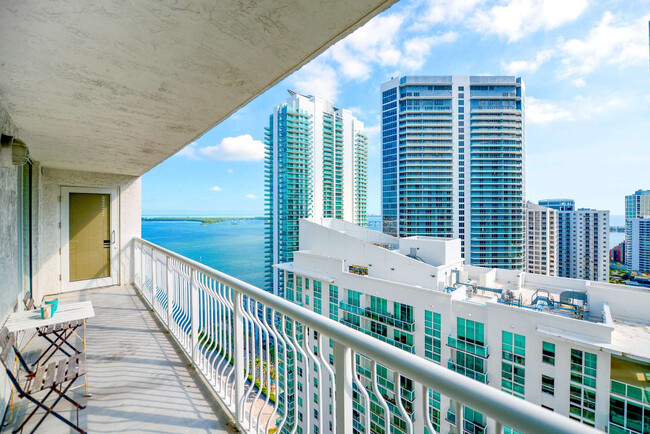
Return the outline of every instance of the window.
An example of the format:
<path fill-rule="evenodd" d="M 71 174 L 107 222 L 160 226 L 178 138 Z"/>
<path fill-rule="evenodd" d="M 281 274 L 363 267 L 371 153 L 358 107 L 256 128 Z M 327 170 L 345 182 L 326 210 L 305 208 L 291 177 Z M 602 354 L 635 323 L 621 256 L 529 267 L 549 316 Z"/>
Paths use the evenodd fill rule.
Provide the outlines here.
<path fill-rule="evenodd" d="M 542 362 L 554 366 L 555 364 L 555 344 L 544 341 L 543 340 Z"/>
<path fill-rule="evenodd" d="M 570 417 L 593 427 L 595 421 L 596 381 L 597 355 L 575 349 L 571 349 L 570 403 L 569 408 Z"/>
<path fill-rule="evenodd" d="M 519 397 L 523 399 L 525 390 L 525 336 L 512 333 L 506 331 L 502 331 L 502 390 Z"/>
<path fill-rule="evenodd" d="M 387 300 L 383 298 L 372 296 L 371 297 L 371 308 L 373 312 L 379 313 L 385 315 L 387 314 Z"/>
<path fill-rule="evenodd" d="M 353 290 L 348 289 L 348 303 L 353 306 L 360 307 L 360 299 L 361 293 Z"/>
<path fill-rule="evenodd" d="M 330 284 L 329 287 L 329 317 L 334 320 L 338 320 L 338 286 Z"/>
<path fill-rule="evenodd" d="M 314 311 L 319 314 L 323 313 L 322 312 L 322 283 L 319 281 L 315 280 L 313 281 L 314 301 Z"/>
<path fill-rule="evenodd" d="M 554 396 L 554 378 L 544 375 L 542 375 L 542 392 Z"/>
<path fill-rule="evenodd" d="M 428 359 L 440 364 L 441 360 L 441 314 L 425 310 L 425 357 Z"/>
<path fill-rule="evenodd" d="M 371 321 L 371 331 L 376 334 L 386 337 L 387 335 L 387 328 L 385 325 L 378 323 L 374 321 Z"/>

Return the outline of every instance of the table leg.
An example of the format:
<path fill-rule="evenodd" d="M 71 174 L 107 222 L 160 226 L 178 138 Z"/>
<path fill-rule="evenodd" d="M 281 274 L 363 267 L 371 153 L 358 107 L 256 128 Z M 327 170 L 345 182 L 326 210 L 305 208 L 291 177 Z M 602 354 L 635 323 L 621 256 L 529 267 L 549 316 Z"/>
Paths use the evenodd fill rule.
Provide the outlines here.
<path fill-rule="evenodd" d="M 83 337 L 82 341 L 83 345 L 83 350 L 85 354 L 86 352 L 86 320 L 84 317 L 83 322 Z M 86 397 L 90 397 L 93 395 L 88 393 L 87 374 L 87 372 L 84 376 L 84 380 L 85 384 L 84 383 L 85 389 L 85 393 Z"/>

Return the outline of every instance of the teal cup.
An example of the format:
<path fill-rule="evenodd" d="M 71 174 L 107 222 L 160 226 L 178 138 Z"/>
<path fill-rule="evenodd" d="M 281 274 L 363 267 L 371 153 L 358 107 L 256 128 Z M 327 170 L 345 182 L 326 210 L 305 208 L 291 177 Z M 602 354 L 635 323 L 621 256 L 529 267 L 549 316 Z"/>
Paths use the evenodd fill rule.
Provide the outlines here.
<path fill-rule="evenodd" d="M 56 299 L 49 301 L 45 301 L 45 304 L 51 306 L 51 315 L 55 315 L 54 314 L 58 308 L 58 299 Z"/>

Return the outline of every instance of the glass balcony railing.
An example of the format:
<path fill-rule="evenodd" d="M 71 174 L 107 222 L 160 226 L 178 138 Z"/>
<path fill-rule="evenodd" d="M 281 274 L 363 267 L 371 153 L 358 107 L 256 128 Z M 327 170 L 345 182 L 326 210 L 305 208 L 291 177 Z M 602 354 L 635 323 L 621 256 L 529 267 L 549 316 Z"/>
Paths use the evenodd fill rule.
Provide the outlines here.
<path fill-rule="evenodd" d="M 489 346 L 476 344 L 455 338 L 449 334 L 447 342 L 448 346 L 464 352 L 472 354 L 486 359 L 489 355 Z"/>
<path fill-rule="evenodd" d="M 359 306 L 352 305 L 344 301 L 340 301 L 339 304 L 340 308 L 344 310 L 376 321 L 384 324 L 398 328 L 411 333 L 415 331 L 415 321 L 406 321 L 396 318 L 391 314 L 386 314 L 375 312 L 370 307 L 363 308 Z"/>
<path fill-rule="evenodd" d="M 463 366 L 454 362 L 451 360 L 449 360 L 447 366 L 450 369 L 467 377 L 485 384 L 488 384 L 488 374 L 479 372 Z"/>
<path fill-rule="evenodd" d="M 642 387 L 635 386 L 617 381 L 612 379 L 611 384 L 611 393 L 618 395 L 641 402 L 646 404 L 650 404 L 650 386 Z M 645 376 L 650 376 L 650 374 L 645 374 Z"/>

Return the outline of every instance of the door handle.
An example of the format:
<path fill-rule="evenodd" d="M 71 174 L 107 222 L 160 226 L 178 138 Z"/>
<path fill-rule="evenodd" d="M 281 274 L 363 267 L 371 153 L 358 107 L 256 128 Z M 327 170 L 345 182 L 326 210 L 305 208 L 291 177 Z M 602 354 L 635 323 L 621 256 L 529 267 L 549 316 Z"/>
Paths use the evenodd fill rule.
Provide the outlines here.
<path fill-rule="evenodd" d="M 113 244 L 115 243 L 115 231 L 113 231 L 115 230 L 111 231 L 111 239 L 110 243 Z"/>

